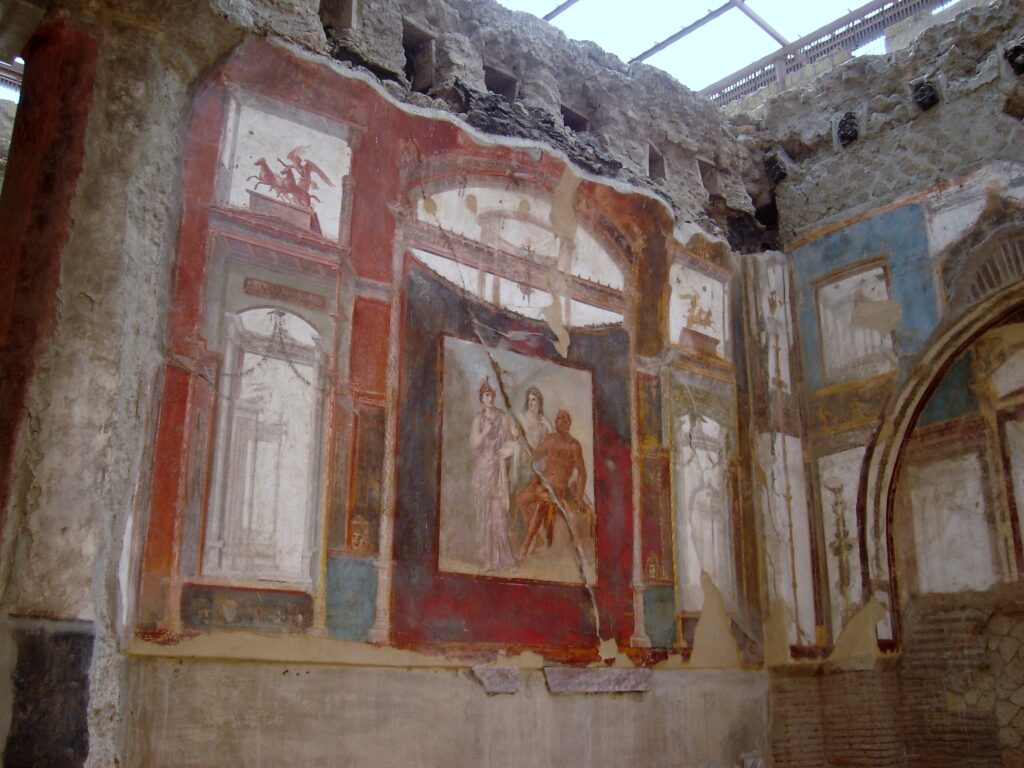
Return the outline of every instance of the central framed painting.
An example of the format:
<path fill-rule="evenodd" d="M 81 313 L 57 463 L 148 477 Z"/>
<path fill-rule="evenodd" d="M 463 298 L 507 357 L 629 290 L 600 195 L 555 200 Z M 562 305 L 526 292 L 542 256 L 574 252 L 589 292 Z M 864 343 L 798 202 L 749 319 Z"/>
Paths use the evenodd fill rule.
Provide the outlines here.
<path fill-rule="evenodd" d="M 443 340 L 442 441 L 440 476 L 438 570 L 450 573 L 575 584 L 596 584 L 595 550 L 597 517 L 594 488 L 594 389 L 591 371 L 447 336 Z"/>

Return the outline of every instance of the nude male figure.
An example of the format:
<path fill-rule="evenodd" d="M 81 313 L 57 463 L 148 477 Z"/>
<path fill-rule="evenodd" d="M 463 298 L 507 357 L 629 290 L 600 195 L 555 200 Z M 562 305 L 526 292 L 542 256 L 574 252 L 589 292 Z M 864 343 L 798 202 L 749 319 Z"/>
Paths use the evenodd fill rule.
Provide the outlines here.
<path fill-rule="evenodd" d="M 561 409 L 555 417 L 555 431 L 547 434 L 531 453 L 534 462 L 546 459 L 546 465 L 541 474 L 556 494 L 558 503 L 565 504 L 571 502 L 583 504 L 587 477 L 581 444 L 569 432 L 571 417 L 567 411 Z M 520 562 L 527 557 L 542 526 L 545 530 L 547 547 L 552 545 L 552 530 L 557 509 L 540 477 L 535 477 L 516 494 L 516 505 L 527 521 L 525 538 L 516 558 Z"/>

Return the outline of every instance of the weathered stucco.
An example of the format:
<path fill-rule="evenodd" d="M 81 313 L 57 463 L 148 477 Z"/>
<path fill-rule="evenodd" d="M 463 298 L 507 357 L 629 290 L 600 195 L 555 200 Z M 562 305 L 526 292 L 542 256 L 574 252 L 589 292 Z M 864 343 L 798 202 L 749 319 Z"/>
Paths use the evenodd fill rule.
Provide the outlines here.
<path fill-rule="evenodd" d="M 755 672 L 655 672 L 651 690 L 641 694 L 549 694 L 541 671 L 520 672 L 518 693 L 490 697 L 467 669 L 403 671 L 294 665 L 138 660 L 131 664 L 134 716 L 128 764 L 152 766 L 216 766 L 228 759 L 246 765 L 349 763 L 373 766 L 479 765 L 493 767 L 546 766 L 561 762 L 593 766 L 617 766 L 656 759 L 678 766 L 741 765 L 743 758 L 765 753 L 766 676 Z M 693 734 L 680 740 L 681 731 Z"/>

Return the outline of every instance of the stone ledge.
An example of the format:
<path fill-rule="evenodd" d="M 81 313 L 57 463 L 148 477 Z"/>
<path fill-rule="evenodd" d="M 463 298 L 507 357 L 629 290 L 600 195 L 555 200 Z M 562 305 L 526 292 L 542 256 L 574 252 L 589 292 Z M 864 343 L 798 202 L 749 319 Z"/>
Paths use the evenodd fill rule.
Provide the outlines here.
<path fill-rule="evenodd" d="M 628 669 L 545 667 L 544 672 L 549 691 L 556 694 L 569 693 L 619 693 L 642 692 L 650 690 L 652 686 L 653 674 L 651 669 Z"/>

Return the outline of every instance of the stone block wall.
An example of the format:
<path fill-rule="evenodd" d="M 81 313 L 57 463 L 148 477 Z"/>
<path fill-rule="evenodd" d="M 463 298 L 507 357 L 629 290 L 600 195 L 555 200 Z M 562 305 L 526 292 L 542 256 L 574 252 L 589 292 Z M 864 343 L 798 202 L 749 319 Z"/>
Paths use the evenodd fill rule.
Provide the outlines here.
<path fill-rule="evenodd" d="M 1000 610 L 992 615 L 985 627 L 985 635 L 988 641 L 990 667 L 988 673 L 979 680 L 978 707 L 994 707 L 998 729 L 999 742 L 1004 766 L 1013 767 L 1024 765 L 1024 613 L 1012 610 Z"/>
<path fill-rule="evenodd" d="M 1019 160 L 1023 129 L 1019 115 L 1010 114 L 1020 80 L 1004 57 L 1004 51 L 1024 30 L 1024 11 L 1019 3 L 1002 1 L 968 9 L 949 22 L 931 27 L 909 48 L 882 56 L 858 57 L 834 69 L 811 84 L 772 96 L 756 115 L 734 120 L 755 123 L 761 130 L 749 139 L 752 150 L 782 154 L 790 175 L 775 188 L 783 242 L 839 218 L 845 218 L 965 174 L 993 160 Z M 914 86 L 931 81 L 939 94 L 939 102 L 925 111 L 914 103 Z M 856 117 L 858 138 L 844 146 L 837 137 L 838 122 L 848 112 Z"/>

